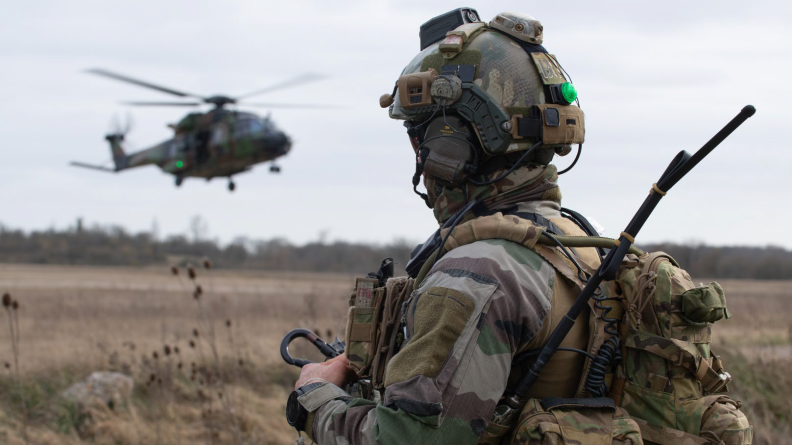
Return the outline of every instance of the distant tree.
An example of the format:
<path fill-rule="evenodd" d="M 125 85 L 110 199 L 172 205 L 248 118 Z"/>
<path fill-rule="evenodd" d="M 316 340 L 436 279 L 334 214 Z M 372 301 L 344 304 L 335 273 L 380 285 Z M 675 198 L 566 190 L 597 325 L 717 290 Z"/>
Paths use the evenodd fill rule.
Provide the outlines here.
<path fill-rule="evenodd" d="M 191 235 L 194 242 L 199 242 L 207 238 L 209 232 L 208 223 L 199 215 L 194 215 L 190 221 L 189 230 Z"/>

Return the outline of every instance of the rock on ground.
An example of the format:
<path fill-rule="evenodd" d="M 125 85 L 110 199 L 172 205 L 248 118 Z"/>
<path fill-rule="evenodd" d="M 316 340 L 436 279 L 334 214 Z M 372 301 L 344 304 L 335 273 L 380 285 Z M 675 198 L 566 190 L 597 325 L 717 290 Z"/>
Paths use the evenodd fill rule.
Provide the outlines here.
<path fill-rule="evenodd" d="M 126 404 L 130 401 L 134 384 L 132 377 L 116 372 L 93 372 L 82 382 L 76 383 L 62 393 L 63 397 L 75 403 L 82 405 L 88 405 L 100 401 L 111 408 Z"/>

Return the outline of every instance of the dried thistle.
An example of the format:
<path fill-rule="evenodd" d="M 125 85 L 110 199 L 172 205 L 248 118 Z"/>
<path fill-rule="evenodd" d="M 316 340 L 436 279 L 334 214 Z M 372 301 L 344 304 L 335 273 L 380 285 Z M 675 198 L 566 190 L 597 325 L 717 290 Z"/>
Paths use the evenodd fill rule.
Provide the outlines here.
<path fill-rule="evenodd" d="M 18 310 L 20 306 L 17 300 L 14 300 L 12 303 L 12 309 L 16 311 L 17 310 Z"/>
<path fill-rule="evenodd" d="M 178 275 L 179 271 L 179 269 L 175 266 L 171 266 L 171 272 L 173 276 Z"/>
<path fill-rule="evenodd" d="M 159 355 L 157 351 L 153 351 L 152 354 L 153 359 L 157 360 L 159 357 Z"/>
<path fill-rule="evenodd" d="M 10 369 L 11 366 L 9 362 L 5 362 L 4 365 L 6 369 Z"/>
<path fill-rule="evenodd" d="M 333 338 L 332 331 L 332 330 L 328 328 L 326 331 L 326 338 L 329 340 Z"/>
<path fill-rule="evenodd" d="M 177 367 L 177 369 L 181 370 L 183 366 L 182 362 L 178 362 Z"/>
<path fill-rule="evenodd" d="M 197 285 L 194 291 L 193 295 L 196 300 L 199 299 L 203 292 L 202 287 L 199 285 Z"/>
<path fill-rule="evenodd" d="M 238 362 L 239 366 L 242 367 L 244 366 L 244 361 L 241 359 L 239 359 Z"/>
<path fill-rule="evenodd" d="M 2 299 L 2 305 L 7 308 L 11 306 L 12 302 L 12 299 L 9 293 L 7 292 L 3 294 Z"/>
<path fill-rule="evenodd" d="M 218 398 L 222 399 L 223 398 L 223 394 L 222 392 L 218 392 Z"/>
<path fill-rule="evenodd" d="M 149 380 L 150 382 L 154 382 L 157 378 L 156 374 L 152 373 L 150 376 Z"/>
<path fill-rule="evenodd" d="M 194 328 L 193 331 L 193 336 L 195 337 L 199 337 L 199 332 L 197 328 Z"/>
<path fill-rule="evenodd" d="M 204 259 L 203 261 L 203 265 L 205 269 L 211 269 L 212 265 L 211 261 L 208 259 Z"/>
<path fill-rule="evenodd" d="M 226 327 L 230 328 L 232 323 L 230 319 L 227 319 L 225 323 L 226 325 Z"/>
<path fill-rule="evenodd" d="M 195 270 L 192 266 L 189 266 L 188 269 L 188 274 L 190 279 L 193 280 L 197 277 Z"/>
<path fill-rule="evenodd" d="M 166 356 L 169 356 L 171 352 L 171 350 L 170 346 L 164 344 L 163 351 Z"/>
<path fill-rule="evenodd" d="M 177 356 L 178 355 L 180 354 L 180 351 L 178 346 L 174 346 L 174 352 Z"/>
<path fill-rule="evenodd" d="M 192 340 L 189 341 L 189 345 L 191 348 L 195 348 L 195 346 L 196 346 L 194 341 Z"/>

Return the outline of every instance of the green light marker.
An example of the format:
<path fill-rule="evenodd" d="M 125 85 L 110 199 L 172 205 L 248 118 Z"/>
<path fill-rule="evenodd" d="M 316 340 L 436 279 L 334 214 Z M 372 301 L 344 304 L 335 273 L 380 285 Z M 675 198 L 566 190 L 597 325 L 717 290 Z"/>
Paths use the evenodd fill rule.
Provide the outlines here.
<path fill-rule="evenodd" d="M 176 164 L 177 168 L 181 169 L 183 166 L 183 162 L 181 161 L 177 161 Z"/>
<path fill-rule="evenodd" d="M 577 93 L 576 89 L 573 84 L 569 82 L 565 82 L 565 83 L 561 85 L 561 93 L 564 99 L 570 104 L 575 101 L 577 97 Z"/>

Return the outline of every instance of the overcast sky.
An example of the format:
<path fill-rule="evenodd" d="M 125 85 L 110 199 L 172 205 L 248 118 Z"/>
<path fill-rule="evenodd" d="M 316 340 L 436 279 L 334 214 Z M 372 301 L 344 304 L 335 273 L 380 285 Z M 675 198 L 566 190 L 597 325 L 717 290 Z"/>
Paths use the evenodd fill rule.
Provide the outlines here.
<path fill-rule="evenodd" d="M 792 248 L 790 189 L 789 101 L 792 54 L 791 3 L 774 1 L 641 1 L 491 2 L 464 5 L 446 1 L 170 1 L 42 1 L 5 3 L 0 21 L 0 224 L 25 230 L 68 227 L 80 216 L 88 223 L 117 224 L 134 231 L 149 230 L 156 220 L 162 235 L 186 232 L 192 215 L 200 214 L 207 222 L 211 236 L 227 242 L 238 236 L 261 238 L 284 237 L 301 244 L 327 233 L 329 240 L 388 242 L 398 237 L 423 241 L 436 227 L 432 214 L 410 189 L 414 158 L 401 122 L 391 121 L 377 103 L 380 95 L 390 91 L 401 70 L 419 50 L 418 31 L 422 22 L 458 6 L 474 6 L 487 21 L 500 11 L 514 10 L 533 15 L 544 24 L 545 47 L 557 56 L 575 82 L 586 118 L 586 144 L 578 167 L 560 179 L 565 205 L 595 219 L 615 237 L 622 229 L 678 150 L 695 151 L 748 103 L 755 105 L 758 113 L 672 190 L 640 233 L 637 242 L 694 240 L 720 245 L 779 245 Z M 339 104 L 340 110 L 272 110 L 272 119 L 294 139 L 293 151 L 279 162 L 283 173 L 272 175 L 265 164 L 235 178 L 238 190 L 229 194 L 224 180 L 188 180 L 177 190 L 172 179 L 153 166 L 114 175 L 69 167 L 68 161 L 103 162 L 111 156 L 103 138 L 113 114 L 126 114 L 122 100 L 172 100 L 171 96 L 82 73 L 96 66 L 198 94 L 242 94 L 309 71 L 327 74 L 330 79 L 261 96 L 256 101 Z M 191 110 L 173 108 L 136 108 L 127 151 L 144 148 L 171 137 L 166 126 Z M 562 169 L 571 159 L 556 160 Z"/>

